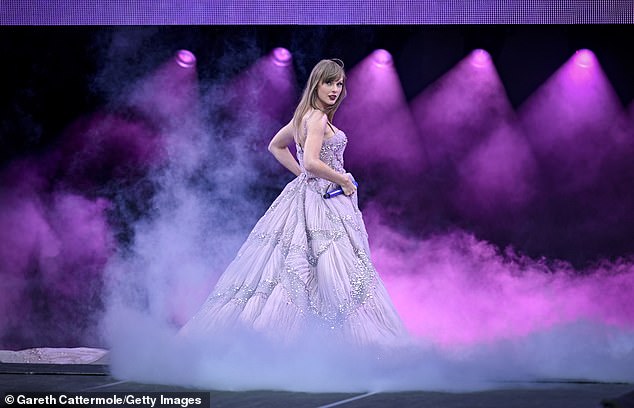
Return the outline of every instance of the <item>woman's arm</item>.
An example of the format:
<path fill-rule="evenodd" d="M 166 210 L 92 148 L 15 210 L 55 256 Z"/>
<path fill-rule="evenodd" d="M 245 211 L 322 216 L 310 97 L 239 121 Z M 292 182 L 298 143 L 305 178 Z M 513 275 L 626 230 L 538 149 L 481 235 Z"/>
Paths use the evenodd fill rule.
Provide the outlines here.
<path fill-rule="evenodd" d="M 320 153 L 327 124 L 327 116 L 323 113 L 310 117 L 307 121 L 307 135 L 304 144 L 304 163 L 306 170 L 321 178 L 326 179 L 342 187 L 345 195 L 353 194 L 356 189 L 349 174 L 344 174 L 338 173 L 320 159 Z"/>
<path fill-rule="evenodd" d="M 293 127 L 291 122 L 280 129 L 270 142 L 268 148 L 269 152 L 271 152 L 278 162 L 298 177 L 301 173 L 301 168 L 287 146 L 293 141 Z"/>

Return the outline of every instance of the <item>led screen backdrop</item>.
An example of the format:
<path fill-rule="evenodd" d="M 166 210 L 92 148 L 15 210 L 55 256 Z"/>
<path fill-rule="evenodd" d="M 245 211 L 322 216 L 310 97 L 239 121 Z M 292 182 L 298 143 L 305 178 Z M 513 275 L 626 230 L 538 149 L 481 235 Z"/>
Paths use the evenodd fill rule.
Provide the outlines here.
<path fill-rule="evenodd" d="M 0 3 L 0 23 L 6 25 L 180 25 L 300 24 L 336 25 L 349 24 L 632 24 L 634 3 L 630 0 L 492 0 L 476 1 L 454 0 L 350 0 L 346 1 L 324 0 L 283 1 L 279 0 L 207 0 L 203 1 L 165 0 L 148 1 L 144 0 L 77 0 L 73 1 L 55 0 L 5 0 Z"/>

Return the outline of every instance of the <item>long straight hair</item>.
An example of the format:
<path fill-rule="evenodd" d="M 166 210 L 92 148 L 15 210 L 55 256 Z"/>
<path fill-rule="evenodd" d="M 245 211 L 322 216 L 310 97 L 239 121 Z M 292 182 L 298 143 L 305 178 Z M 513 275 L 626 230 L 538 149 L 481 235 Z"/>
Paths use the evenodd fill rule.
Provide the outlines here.
<path fill-rule="evenodd" d="M 295 111 L 292 121 L 298 143 L 303 147 L 305 136 L 302 127 L 302 121 L 304 116 L 312 109 L 319 109 L 317 104 L 318 98 L 318 85 L 331 81 L 336 81 L 341 78 L 343 82 L 342 90 L 337 100 L 333 105 L 326 107 L 325 113 L 331 123 L 335 113 L 346 95 L 345 74 L 342 61 L 335 59 L 324 59 L 317 63 L 311 72 L 299 103 Z"/>

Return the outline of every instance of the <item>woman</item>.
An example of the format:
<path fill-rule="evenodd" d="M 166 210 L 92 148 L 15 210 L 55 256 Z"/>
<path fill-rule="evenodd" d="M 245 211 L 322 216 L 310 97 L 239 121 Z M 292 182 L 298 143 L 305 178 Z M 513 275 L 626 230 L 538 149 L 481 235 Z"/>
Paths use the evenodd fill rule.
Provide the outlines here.
<path fill-rule="evenodd" d="M 314 67 L 293 118 L 271 140 L 269 150 L 280 163 L 297 176 L 284 189 L 256 225 L 234 260 L 220 278 L 215 288 L 203 306 L 181 331 L 186 333 L 211 331 L 228 326 L 245 326 L 289 341 L 309 327 L 322 326 L 339 338 L 357 344 L 389 345 L 407 337 L 406 331 L 386 291 L 371 262 L 367 234 L 358 205 L 353 177 L 343 168 L 343 154 L 347 141 L 346 135 L 332 124 L 333 116 L 346 94 L 343 61 L 336 59 L 321 61 Z M 322 195 L 340 186 L 345 194 L 328 199 Z M 297 143 L 297 161 L 292 155 L 288 147 L 291 142 Z"/>

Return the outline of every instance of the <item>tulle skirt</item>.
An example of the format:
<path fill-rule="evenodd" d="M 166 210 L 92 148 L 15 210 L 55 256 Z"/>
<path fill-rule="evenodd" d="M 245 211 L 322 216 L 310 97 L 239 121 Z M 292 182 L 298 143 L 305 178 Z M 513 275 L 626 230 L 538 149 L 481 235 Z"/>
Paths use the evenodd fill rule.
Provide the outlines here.
<path fill-rule="evenodd" d="M 322 198 L 323 194 L 334 186 L 324 179 L 310 178 L 303 173 L 288 184 L 254 227 L 235 258 L 219 279 L 213 291 L 200 309 L 181 330 L 181 334 L 210 335 L 219 330 L 233 327 L 250 328 L 285 341 L 291 341 L 309 328 L 321 329 L 333 337 L 350 343 L 374 345 L 391 345 L 406 340 L 407 333 L 371 260 L 367 233 L 358 204 L 356 195 L 348 196 L 341 195 L 328 199 Z"/>

